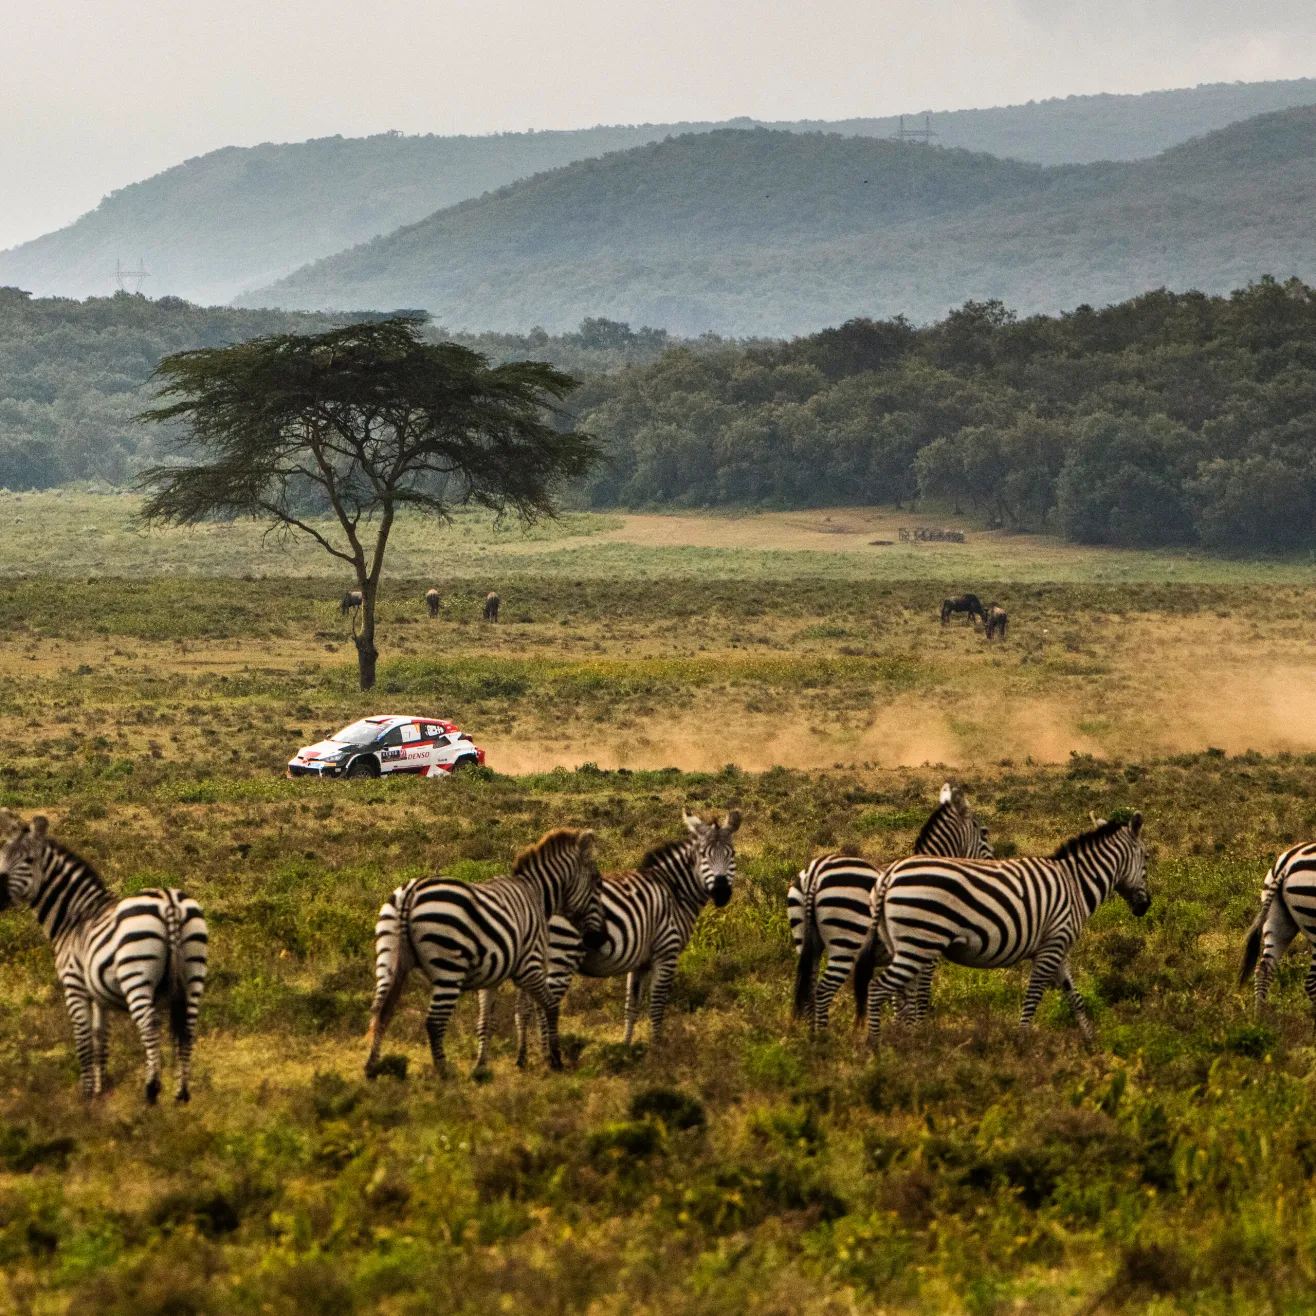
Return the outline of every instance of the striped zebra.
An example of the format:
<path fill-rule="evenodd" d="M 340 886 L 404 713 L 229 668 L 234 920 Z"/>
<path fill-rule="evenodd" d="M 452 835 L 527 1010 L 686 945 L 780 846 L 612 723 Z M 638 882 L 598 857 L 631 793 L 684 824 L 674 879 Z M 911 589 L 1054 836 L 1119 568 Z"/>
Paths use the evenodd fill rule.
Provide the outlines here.
<path fill-rule="evenodd" d="M 741 812 L 732 809 L 723 821 L 682 813 L 688 836 L 658 846 L 646 853 L 636 870 L 604 877 L 602 896 L 606 942 L 597 949 L 587 950 L 573 925 L 559 916 L 552 919 L 549 933 L 551 950 L 550 993 L 556 1003 L 566 994 L 573 973 L 595 978 L 627 976 L 623 1043 L 630 1045 L 646 988 L 652 1039 L 656 1041 L 661 1033 L 667 1001 L 679 957 L 690 940 L 699 913 L 709 900 L 720 909 L 731 899 L 735 875 L 734 834 L 741 824 Z M 535 1003 L 522 991 L 517 1000 L 518 1065 L 525 1061 L 528 1016 Z"/>
<path fill-rule="evenodd" d="M 1146 886 L 1146 852 L 1140 837 L 1143 816 L 1137 812 L 1127 821 L 1099 822 L 1095 829 L 1064 842 L 1050 858 L 1023 858 L 991 861 L 922 857 L 899 860 L 873 892 L 873 936 L 882 936 L 893 959 L 870 989 L 867 1006 L 869 1044 L 878 1046 L 882 1008 L 942 957 L 962 965 L 983 968 L 1009 967 L 1027 958 L 1034 962 L 1021 1013 L 1021 1026 L 1029 1028 L 1043 993 L 1054 984 L 1065 993 L 1085 1039 L 1091 1042 L 1095 1033 L 1072 979 L 1067 956 L 1088 919 L 1115 891 L 1121 894 L 1136 917 L 1144 916 L 1152 902 Z"/>
<path fill-rule="evenodd" d="M 510 875 L 477 885 L 435 878 L 417 879 L 397 889 L 382 908 L 376 927 L 376 989 L 368 1038 L 367 1078 L 376 1076 L 382 1039 L 412 968 L 419 967 L 432 985 L 426 1024 L 435 1069 L 445 1075 L 444 1033 L 461 992 L 493 987 L 509 978 L 543 1007 L 541 1034 L 551 1068 L 562 1068 L 557 1030 L 558 1006 L 549 991 L 549 919 L 560 914 L 577 926 L 587 947 L 601 944 L 604 934 L 600 897 L 601 877 L 594 856 L 594 832 L 557 828 L 518 855 Z M 479 1046 L 475 1074 L 486 1067 L 490 1011 L 482 995 L 477 1029 Z"/>
<path fill-rule="evenodd" d="M 1279 962 L 1300 931 L 1310 946 L 1316 946 L 1316 842 L 1291 847 L 1275 860 L 1264 881 L 1260 912 L 1248 932 L 1239 982 L 1241 987 L 1255 969 L 1255 996 L 1258 1009 L 1264 1005 Z M 1309 999 L 1316 1008 L 1316 956 L 1312 956 L 1304 986 Z"/>
<path fill-rule="evenodd" d="M 831 1002 L 856 963 L 871 926 L 870 902 L 875 883 L 886 870 L 860 858 L 831 854 L 814 859 L 799 875 L 788 891 L 787 902 L 792 938 L 798 959 L 793 1012 L 797 1018 L 808 1016 L 813 1030 L 826 1029 Z M 981 825 L 969 807 L 962 791 L 946 783 L 942 788 L 937 806 L 914 842 L 913 854 L 992 858 L 987 829 Z M 857 1017 L 862 1020 L 873 959 L 870 954 L 855 976 Z M 814 980 L 820 958 L 825 953 L 827 964 L 815 988 Z M 930 973 L 926 990 L 930 992 Z"/>
<path fill-rule="evenodd" d="M 155 1104 L 161 1088 L 161 1031 L 155 1003 L 166 999 L 178 1063 L 177 1102 L 189 1101 L 190 1062 L 207 963 L 207 927 L 199 904 L 179 890 L 147 889 L 117 902 L 93 867 L 49 837 L 45 817 L 36 817 L 0 847 L 0 911 L 22 903 L 32 908 L 53 947 L 56 968 L 73 1027 L 83 1097 L 99 1096 L 106 1087 L 107 1010 L 127 1010 L 146 1050 L 146 1102 Z"/>

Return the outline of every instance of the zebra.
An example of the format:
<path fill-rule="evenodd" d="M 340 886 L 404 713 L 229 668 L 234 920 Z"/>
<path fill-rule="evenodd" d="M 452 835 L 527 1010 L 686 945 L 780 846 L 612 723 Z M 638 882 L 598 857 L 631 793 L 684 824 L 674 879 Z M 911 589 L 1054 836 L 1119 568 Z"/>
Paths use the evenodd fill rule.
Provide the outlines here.
<path fill-rule="evenodd" d="M 1255 997 L 1258 1010 L 1264 1005 L 1279 962 L 1300 931 L 1311 945 L 1316 945 L 1316 843 L 1305 843 L 1290 848 L 1278 856 L 1264 879 L 1260 912 L 1248 932 L 1239 979 L 1240 987 L 1255 970 Z M 1312 956 L 1303 988 L 1316 1009 L 1316 956 Z"/>
<path fill-rule="evenodd" d="M 147 889 L 116 902 L 93 866 L 49 837 L 47 818 L 36 816 L 9 838 L 0 850 L 0 911 L 22 903 L 32 908 L 53 947 L 56 968 L 73 1026 L 82 1097 L 98 1097 L 106 1088 L 107 1009 L 127 1010 L 146 1050 L 146 1102 L 154 1105 L 161 1089 L 161 1046 L 156 1001 L 166 999 L 178 1064 L 177 1102 L 190 1100 L 190 1066 L 197 1016 L 206 974 L 208 944 L 207 927 L 199 904 L 179 889 Z"/>
<path fill-rule="evenodd" d="M 435 588 L 431 588 L 426 592 L 425 601 L 427 605 L 429 617 L 432 619 L 437 618 L 439 614 L 441 598 L 439 591 Z"/>
<path fill-rule="evenodd" d="M 793 943 L 798 957 L 794 1004 L 795 1018 L 808 1014 L 812 1030 L 826 1029 L 831 1001 L 854 965 L 871 927 L 870 896 L 876 882 L 885 870 L 861 858 L 830 854 L 814 859 L 799 875 L 788 891 L 787 903 Z M 947 783 L 942 786 L 938 805 L 917 836 L 912 853 L 992 858 L 987 832 L 970 809 L 962 791 Z M 856 971 L 856 1016 L 861 1019 L 866 1001 L 867 976 L 861 981 Z M 826 953 L 827 967 L 814 987 L 814 979 L 821 954 Z M 871 975 L 871 955 L 865 972 Z"/>
<path fill-rule="evenodd" d="M 556 1003 L 566 994 L 573 973 L 600 979 L 627 974 L 623 1044 L 630 1046 L 646 986 L 652 1039 L 656 1042 L 661 1034 L 667 1000 L 679 957 L 690 940 L 698 915 L 708 900 L 721 909 L 731 900 L 735 875 L 734 834 L 742 823 L 740 811 L 732 809 L 721 822 L 682 812 L 688 836 L 656 846 L 643 856 L 637 870 L 605 877 L 601 892 L 607 941 L 597 949 L 587 950 L 573 925 L 558 915 L 552 919 L 549 932 L 551 951 L 550 994 Z M 518 1064 L 525 1064 L 527 1017 L 534 1003 L 523 991 L 517 998 Z"/>
<path fill-rule="evenodd" d="M 994 638 L 998 631 L 1002 639 L 1006 638 L 1008 621 L 1008 614 L 994 602 L 988 606 L 985 617 L 986 638 L 990 641 Z"/>
<path fill-rule="evenodd" d="M 486 597 L 483 613 L 483 621 L 497 623 L 500 605 L 500 598 L 497 593 L 490 591 Z"/>
<path fill-rule="evenodd" d="M 978 597 L 970 592 L 955 598 L 945 598 L 941 606 L 940 619 L 943 626 L 947 624 L 952 614 L 957 613 L 967 613 L 971 623 L 976 625 L 976 619 L 981 618 L 986 622 L 986 614 Z"/>
<path fill-rule="evenodd" d="M 1085 1041 L 1092 1042 L 1095 1032 L 1072 978 L 1068 955 L 1089 917 L 1116 891 L 1125 899 L 1136 918 L 1145 915 L 1151 904 L 1146 877 L 1146 851 L 1141 839 L 1142 815 L 1135 812 L 1129 820 L 1099 821 L 1093 830 L 1065 841 L 1050 858 L 1025 858 L 988 861 L 916 857 L 898 861 L 872 893 L 872 935 L 883 938 L 893 959 L 869 990 L 867 1006 L 868 1042 L 875 1049 L 879 1043 L 882 1005 L 896 996 L 943 956 L 958 964 L 982 968 L 1009 967 L 1028 957 L 1034 962 L 1021 1013 L 1021 1027 L 1028 1029 L 1045 989 L 1057 985 L 1068 999 Z"/>
<path fill-rule="evenodd" d="M 344 616 L 361 608 L 363 604 L 363 595 L 360 589 L 345 592 L 340 602 L 340 616 Z"/>
<path fill-rule="evenodd" d="M 368 1037 L 370 1047 L 365 1069 L 367 1079 L 377 1076 L 383 1036 L 412 968 L 419 966 L 432 986 L 426 1025 L 435 1070 L 445 1076 L 444 1033 L 461 992 L 492 987 L 509 978 L 543 1007 L 541 1034 L 551 1069 L 562 1068 L 557 1029 L 557 1003 L 548 990 L 549 949 L 548 926 L 551 916 L 561 914 L 579 928 L 585 946 L 598 947 L 604 938 L 600 872 L 594 857 L 595 833 L 564 828 L 550 831 L 516 858 L 510 875 L 477 885 L 437 878 L 417 879 L 397 889 L 381 909 L 376 929 L 376 988 Z M 482 998 L 477 1028 L 479 1046 L 475 1074 L 485 1071 L 490 1013 Z"/>

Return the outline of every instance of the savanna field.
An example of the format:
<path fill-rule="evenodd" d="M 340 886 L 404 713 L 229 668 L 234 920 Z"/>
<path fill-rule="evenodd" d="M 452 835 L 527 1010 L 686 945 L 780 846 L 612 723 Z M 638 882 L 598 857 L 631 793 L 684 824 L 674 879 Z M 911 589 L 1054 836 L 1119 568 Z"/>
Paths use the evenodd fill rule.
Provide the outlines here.
<path fill-rule="evenodd" d="M 1306 954 L 1290 952 L 1263 1018 L 1235 981 L 1269 859 L 1316 832 L 1316 597 L 1308 561 L 1247 564 L 1187 554 L 1078 549 L 1041 538 L 970 532 L 966 545 L 875 545 L 912 518 L 850 510 L 739 518 L 574 515 L 527 538 L 471 516 L 444 532 L 403 524 L 382 599 L 378 690 L 360 695 L 340 579 L 312 552 L 286 552 L 245 525 L 145 536 L 132 529 L 133 499 L 105 494 L 0 496 L 0 801 L 94 861 L 116 891 L 180 885 L 204 905 L 212 944 L 190 1106 L 143 1106 L 141 1049 L 126 1019 L 112 1021 L 109 1095 L 85 1104 L 49 948 L 27 910 L 0 914 L 0 1309 L 36 1313 L 699 1313 L 1303 1311 L 1316 1307 L 1316 1039 L 1302 986 Z M 388 1034 L 389 1074 L 363 1079 L 378 906 L 401 881 L 431 872 L 474 880 L 506 872 L 516 851 L 555 825 L 594 828 L 604 871 L 632 866 L 654 842 L 679 835 L 681 808 L 743 811 L 733 900 L 704 914 L 680 966 L 662 1043 L 621 1046 L 623 982 L 577 980 L 563 1006 L 564 1073 L 515 1068 L 511 990 L 501 992 L 490 1081 L 473 1083 L 475 999 L 463 999 L 449 1037 L 453 1077 L 440 1084 L 428 1063 L 419 975 Z M 790 1022 L 794 967 L 784 895 L 798 869 L 828 848 L 889 860 L 907 852 L 948 776 L 964 785 L 999 854 L 1043 853 L 1120 806 L 1144 812 L 1153 907 L 1142 921 L 1114 900 L 1089 923 L 1072 960 L 1099 1042 L 1086 1049 L 1061 997 L 1049 993 L 1030 1037 L 1016 1029 L 1025 971 L 939 970 L 930 1021 L 888 1031 L 880 1057 L 865 1053 L 846 986 L 825 1040 Z M 488 750 L 490 770 L 447 781 L 306 782 L 281 775 L 291 752 L 360 716 L 381 711 L 449 716 Z M 942 596 L 968 588 L 1010 611 L 1006 641 L 936 617 Z M 503 596 L 498 627 L 478 621 L 489 588 Z M 431 583 L 444 595 L 436 622 L 420 602 Z"/>

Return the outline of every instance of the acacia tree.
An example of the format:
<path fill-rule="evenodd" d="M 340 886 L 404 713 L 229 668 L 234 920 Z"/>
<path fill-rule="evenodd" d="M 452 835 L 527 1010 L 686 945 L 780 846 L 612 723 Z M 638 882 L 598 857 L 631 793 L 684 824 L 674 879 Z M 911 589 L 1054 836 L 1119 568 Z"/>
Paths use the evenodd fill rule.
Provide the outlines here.
<path fill-rule="evenodd" d="M 412 506 L 446 520 L 457 506 L 476 505 L 528 521 L 556 514 L 556 493 L 562 481 L 585 474 L 600 456 L 595 441 L 586 433 L 552 424 L 560 402 L 578 382 L 543 363 L 517 362 L 491 367 L 482 355 L 452 343 L 425 343 L 414 320 L 397 318 L 317 334 L 267 336 L 224 348 L 187 351 L 165 357 L 155 371 L 158 405 L 142 414 L 142 421 L 182 424 L 180 462 L 147 470 L 141 479 L 149 494 L 140 516 L 148 524 L 193 524 L 218 517 L 248 516 L 267 521 L 275 532 L 307 536 L 351 568 L 362 597 L 360 630 L 355 634 L 361 690 L 372 689 L 376 670 L 375 607 L 388 542 L 398 511 Z"/>

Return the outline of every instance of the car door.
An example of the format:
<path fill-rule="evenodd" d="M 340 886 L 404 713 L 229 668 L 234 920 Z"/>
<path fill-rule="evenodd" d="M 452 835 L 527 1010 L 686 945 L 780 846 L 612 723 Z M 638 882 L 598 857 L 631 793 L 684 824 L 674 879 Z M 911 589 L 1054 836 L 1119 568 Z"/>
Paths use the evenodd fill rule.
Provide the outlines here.
<path fill-rule="evenodd" d="M 401 745 L 401 761 L 397 763 L 396 770 L 412 773 L 424 773 L 428 768 L 432 759 L 432 746 L 423 740 L 421 726 L 415 723 L 407 723 L 398 728 Z"/>
<path fill-rule="evenodd" d="M 406 767 L 402 745 L 402 727 L 395 727 L 389 731 L 376 742 L 376 755 L 379 761 L 381 773 L 390 774 Z"/>

